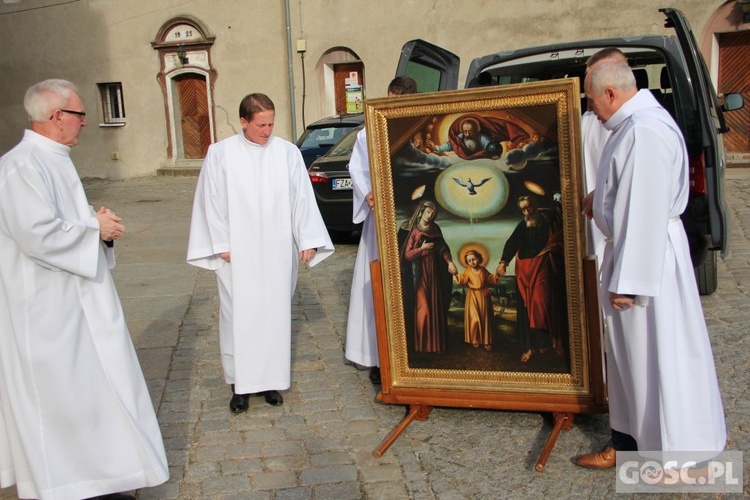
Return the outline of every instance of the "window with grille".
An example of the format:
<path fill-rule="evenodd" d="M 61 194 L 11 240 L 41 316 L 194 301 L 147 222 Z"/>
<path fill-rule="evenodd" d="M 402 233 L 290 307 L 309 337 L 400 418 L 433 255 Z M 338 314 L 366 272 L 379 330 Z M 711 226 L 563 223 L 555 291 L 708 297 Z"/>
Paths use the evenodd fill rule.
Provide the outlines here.
<path fill-rule="evenodd" d="M 125 124 L 126 120 L 123 96 L 121 83 L 118 82 L 114 83 L 99 83 L 98 85 L 102 101 L 103 119 L 103 124 Z"/>

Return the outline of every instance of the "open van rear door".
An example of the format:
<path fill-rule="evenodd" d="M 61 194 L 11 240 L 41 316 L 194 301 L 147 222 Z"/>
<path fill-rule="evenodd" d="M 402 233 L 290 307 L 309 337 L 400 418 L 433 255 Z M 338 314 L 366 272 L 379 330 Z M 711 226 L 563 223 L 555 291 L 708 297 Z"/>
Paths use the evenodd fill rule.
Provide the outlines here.
<path fill-rule="evenodd" d="M 681 46 L 692 86 L 693 98 L 697 104 L 702 131 L 703 151 L 703 166 L 698 159 L 691 157 L 691 168 L 705 169 L 705 172 L 694 172 L 699 176 L 704 175 L 710 234 L 709 248 L 721 250 L 724 255 L 727 250 L 729 237 L 728 224 L 728 213 L 723 193 L 723 182 L 725 166 L 725 154 L 720 134 L 727 131 L 721 107 L 704 60 L 699 50 L 691 29 L 683 15 L 679 10 L 672 8 L 663 8 L 658 10 L 666 16 L 665 28 L 673 28 Z"/>
<path fill-rule="evenodd" d="M 413 78 L 417 84 L 417 88 L 420 93 L 457 89 L 460 60 L 458 56 L 442 48 L 420 39 L 415 39 L 403 45 L 395 76 L 407 76 Z"/>

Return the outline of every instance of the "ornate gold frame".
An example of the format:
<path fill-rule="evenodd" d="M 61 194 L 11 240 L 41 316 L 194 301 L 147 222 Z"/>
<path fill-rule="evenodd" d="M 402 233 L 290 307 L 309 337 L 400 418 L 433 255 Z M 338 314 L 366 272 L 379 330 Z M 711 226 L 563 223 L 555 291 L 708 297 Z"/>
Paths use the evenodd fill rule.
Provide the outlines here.
<path fill-rule="evenodd" d="M 376 201 L 376 226 L 380 259 L 380 275 L 373 279 L 374 283 L 381 282 L 382 290 L 376 290 L 376 308 L 379 314 L 379 344 L 383 383 L 380 399 L 385 402 L 425 404 L 439 406 L 466 406 L 505 409 L 530 409 L 577 412 L 602 410 L 605 400 L 599 343 L 599 326 L 588 326 L 599 315 L 595 290 L 587 290 L 585 283 L 592 271 L 587 271 L 586 254 L 585 220 L 581 214 L 584 178 L 580 142 L 581 104 L 578 79 L 561 79 L 541 82 L 367 100 L 365 108 L 373 191 Z M 409 366 L 398 240 L 398 225 L 394 192 L 393 155 L 412 136 L 414 129 L 408 123 L 419 124 L 424 117 L 465 113 L 530 110 L 553 107 L 556 121 L 563 222 L 565 277 L 569 339 L 570 373 L 559 373 L 434 369 Z M 378 306 L 378 297 L 382 297 L 382 304 Z"/>

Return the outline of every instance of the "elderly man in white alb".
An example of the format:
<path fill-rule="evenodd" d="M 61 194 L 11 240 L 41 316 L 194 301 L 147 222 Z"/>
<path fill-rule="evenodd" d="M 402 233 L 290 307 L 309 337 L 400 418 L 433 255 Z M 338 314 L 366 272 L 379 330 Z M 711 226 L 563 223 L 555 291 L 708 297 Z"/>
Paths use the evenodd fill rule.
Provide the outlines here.
<path fill-rule="evenodd" d="M 689 188 L 688 158 L 683 136 L 673 119 L 648 90 L 638 91 L 633 73 L 627 64 L 621 61 L 603 60 L 589 67 L 584 88 L 592 109 L 611 134 L 602 152 L 595 189 L 584 201 L 584 212 L 593 217 L 606 239 L 601 278 L 601 297 L 607 323 L 607 374 L 612 439 L 602 451 L 576 457 L 579 466 L 601 469 L 615 467 L 617 451 L 659 452 L 693 452 L 696 461 L 708 460 L 722 452 L 726 442 L 725 421 L 710 343 L 695 280 L 687 239 L 680 217 L 687 204 Z"/>
<path fill-rule="evenodd" d="M 18 145 L 0 159 L 0 487 L 15 485 L 20 498 L 62 499 L 105 498 L 134 498 L 121 492 L 157 485 L 168 480 L 168 467 L 158 424 L 109 269 L 114 266 L 113 242 L 125 231 L 118 216 L 104 207 L 95 212 L 89 204 L 69 154 L 86 122 L 84 106 L 73 84 L 64 80 L 47 80 L 30 87 L 23 102 L 32 125 Z"/>

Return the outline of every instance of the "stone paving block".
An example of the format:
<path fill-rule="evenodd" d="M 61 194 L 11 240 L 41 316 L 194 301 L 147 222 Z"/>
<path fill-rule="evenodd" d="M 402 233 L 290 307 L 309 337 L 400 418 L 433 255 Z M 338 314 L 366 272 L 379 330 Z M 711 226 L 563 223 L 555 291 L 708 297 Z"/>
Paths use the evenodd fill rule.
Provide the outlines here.
<path fill-rule="evenodd" d="M 395 480 L 389 482 L 367 483 L 362 486 L 364 493 L 364 498 L 383 500 L 399 500 L 409 498 L 409 495 L 403 482 Z"/>
<path fill-rule="evenodd" d="M 231 426 L 231 422 L 227 419 L 203 419 L 197 423 L 196 429 L 199 434 L 201 433 L 221 431 L 230 430 Z"/>
<path fill-rule="evenodd" d="M 248 443 L 235 443 L 226 447 L 226 455 L 220 458 L 234 459 L 261 458 L 263 457 L 262 450 L 262 442 L 250 442 Z"/>
<path fill-rule="evenodd" d="M 313 488 L 292 488 L 283 490 L 275 491 L 274 496 L 275 500 L 308 500 L 313 498 Z"/>
<path fill-rule="evenodd" d="M 214 462 L 205 462 L 201 463 L 194 463 L 187 466 L 184 477 L 186 481 L 199 482 L 205 479 L 220 475 L 221 469 L 219 464 Z"/>
<path fill-rule="evenodd" d="M 204 480 L 201 484 L 201 490 L 202 494 L 207 496 L 217 494 L 243 492 L 251 490 L 251 485 L 249 477 L 241 475 L 233 475 L 231 476 L 218 476 Z"/>
<path fill-rule="evenodd" d="M 263 464 L 261 459 L 236 459 L 234 460 L 226 460 L 219 462 L 221 474 L 226 476 L 240 474 L 253 476 L 252 475 L 263 471 Z"/>
<path fill-rule="evenodd" d="M 176 450 L 188 450 L 192 444 L 190 440 L 187 436 L 181 436 L 179 437 L 164 437 L 163 441 L 165 449 Z"/>
<path fill-rule="evenodd" d="M 352 459 L 349 453 L 342 451 L 334 451 L 332 452 L 325 452 L 310 455 L 310 462 L 312 467 L 321 467 L 333 465 L 352 465 Z"/>
<path fill-rule="evenodd" d="M 315 500 L 359 500 L 364 498 L 358 483 L 352 481 L 350 482 L 346 482 L 333 484 L 317 485 L 313 488 Z"/>
<path fill-rule="evenodd" d="M 301 396 L 302 400 L 307 401 L 326 401 L 333 402 L 336 395 L 332 389 L 328 388 L 321 389 L 319 384 L 316 390 L 309 390 L 304 392 Z M 301 386 L 299 390 L 304 390 Z"/>
<path fill-rule="evenodd" d="M 214 497 L 218 500 L 271 500 L 273 497 L 273 492 L 269 491 L 242 491 L 238 492 L 219 494 Z"/>
<path fill-rule="evenodd" d="M 330 409 L 330 406 L 329 409 L 308 414 L 306 417 L 306 422 L 310 425 L 316 425 L 327 422 L 336 422 L 341 420 L 341 414 L 336 408 Z"/>
<path fill-rule="evenodd" d="M 165 423 L 171 424 L 178 423 L 183 423 L 185 424 L 195 422 L 199 416 L 196 414 L 191 414 L 187 412 L 183 412 L 171 411 L 173 412 L 159 413 L 159 418 L 160 422 Z"/>
<path fill-rule="evenodd" d="M 399 465 L 395 464 L 383 465 L 367 466 L 360 468 L 360 478 L 365 483 L 380 483 L 392 481 L 398 481 L 403 483 L 402 471 Z"/>
<path fill-rule="evenodd" d="M 255 489 L 260 490 L 277 490 L 291 488 L 295 487 L 299 485 L 296 472 L 281 471 L 279 472 L 262 472 L 252 475 L 252 481 Z"/>
<path fill-rule="evenodd" d="M 358 420 L 360 421 L 349 422 L 346 426 L 346 431 L 347 435 L 357 436 L 358 435 L 368 435 L 376 433 L 379 434 L 379 427 L 374 420 Z"/>
<path fill-rule="evenodd" d="M 232 428 L 238 431 L 242 431 L 259 435 L 268 432 L 272 432 L 274 425 L 271 419 L 261 417 L 253 413 L 252 398 L 251 400 L 251 406 L 248 412 L 236 415 L 230 414 L 232 418 L 231 417 Z M 278 430 L 274 431 L 274 434 L 278 436 Z M 217 415 L 217 418 L 221 419 L 222 415 Z M 225 413 L 229 413 L 228 407 Z M 254 440 L 257 438 L 251 437 L 250 439 Z M 227 418 L 226 414 L 223 418 Z"/>
<path fill-rule="evenodd" d="M 303 452 L 304 448 L 304 443 L 300 441 L 289 441 L 282 438 L 280 439 L 264 440 L 261 446 L 261 449 L 264 457 L 296 456 Z"/>
<path fill-rule="evenodd" d="M 360 408 L 345 408 L 342 413 L 347 419 L 360 421 L 360 425 L 368 425 L 369 423 L 377 418 L 377 412 L 370 407 L 366 407 Z"/>
<path fill-rule="evenodd" d="M 229 458 L 243 457 L 244 458 L 250 455 L 238 455 L 235 449 L 228 451 L 226 445 L 198 446 L 193 445 L 191 448 L 191 455 L 196 462 L 217 462 Z"/>
<path fill-rule="evenodd" d="M 229 430 L 208 432 L 197 434 L 194 444 L 200 447 L 205 446 L 207 447 L 215 445 L 226 445 L 235 444 L 242 439 L 240 434 L 239 437 L 237 432 L 230 429 Z"/>
<path fill-rule="evenodd" d="M 358 475 L 357 468 L 352 465 L 340 465 L 338 466 L 328 466 L 311 468 L 301 471 L 300 476 L 300 485 L 310 485 L 336 483 L 356 480 Z"/>
<path fill-rule="evenodd" d="M 262 460 L 264 471 L 273 472 L 300 471 L 310 466 L 309 456 L 303 449 L 298 452 L 293 454 L 286 453 L 278 455 L 270 455 L 266 453 L 267 457 Z"/>

